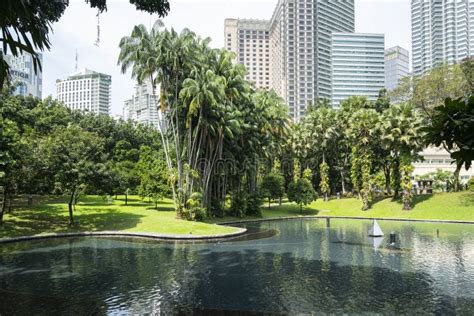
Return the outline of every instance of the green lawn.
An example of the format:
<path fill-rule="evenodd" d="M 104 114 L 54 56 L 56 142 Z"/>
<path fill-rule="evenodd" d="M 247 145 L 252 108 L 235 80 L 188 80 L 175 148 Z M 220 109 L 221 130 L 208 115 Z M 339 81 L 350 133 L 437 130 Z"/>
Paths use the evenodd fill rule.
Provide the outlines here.
<path fill-rule="evenodd" d="M 400 201 L 394 201 L 390 198 L 380 200 L 373 203 L 372 208 L 368 211 L 361 211 L 362 204 L 360 200 L 353 198 L 343 199 L 339 200 L 335 199 L 325 202 L 321 198 L 304 208 L 303 215 L 326 216 L 349 216 L 373 218 L 373 217 L 388 218 L 419 219 L 444 220 L 474 221 L 474 192 L 459 192 L 457 193 L 440 193 L 432 195 L 420 196 L 415 197 L 414 202 L 414 208 L 410 211 L 402 211 L 402 206 Z M 267 206 L 263 208 L 263 217 L 267 218 L 291 216 L 301 216 L 299 208 L 296 204 L 290 203 L 285 203 L 281 206 L 273 205 L 269 210 Z"/>
<path fill-rule="evenodd" d="M 213 222 L 234 220 L 236 218 L 228 218 L 211 221 L 207 223 L 190 222 L 177 219 L 170 200 L 160 203 L 156 211 L 152 205 L 134 197 L 129 198 L 129 205 L 125 207 L 123 199 L 115 200 L 110 204 L 101 197 L 93 196 L 83 197 L 76 208 L 75 216 L 76 226 L 68 227 L 68 217 L 67 206 L 64 199 L 43 199 L 35 206 L 30 208 L 24 207 L 14 209 L 11 214 L 6 214 L 3 226 L 0 226 L 0 237 L 10 237 L 32 235 L 47 233 L 58 233 L 84 231 L 116 231 L 154 233 L 184 235 L 192 233 L 197 236 L 237 232 L 236 228 L 215 225 Z M 271 208 L 263 206 L 262 218 L 273 218 L 305 215 L 338 217 L 343 216 L 416 219 L 474 221 L 474 192 L 461 192 L 459 193 L 442 193 L 429 196 L 420 196 L 415 198 L 414 207 L 412 211 L 402 211 L 401 203 L 388 198 L 375 202 L 369 211 L 361 211 L 361 202 L 354 198 L 337 200 L 335 199 L 325 202 L 320 199 L 305 207 L 301 215 L 298 205 L 292 203 L 285 203 L 281 206 L 273 204 Z"/>
<path fill-rule="evenodd" d="M 155 210 L 153 205 L 142 201 L 136 197 L 129 198 L 129 205 L 125 206 L 123 200 L 114 200 L 111 205 L 101 197 L 89 196 L 81 199 L 77 206 L 74 218 L 76 223 L 74 227 L 68 227 L 68 215 L 67 206 L 64 199 L 45 199 L 32 208 L 23 207 L 14 209 L 11 214 L 6 213 L 3 226 L 0 226 L 0 237 L 9 237 L 35 235 L 45 233 L 62 233 L 84 231 L 113 231 L 136 232 L 182 235 L 192 234 L 197 236 L 201 235 L 213 235 L 236 232 L 236 228 L 220 226 L 213 224 L 190 222 L 177 219 L 171 201 L 164 201 L 158 205 L 158 210 Z"/>

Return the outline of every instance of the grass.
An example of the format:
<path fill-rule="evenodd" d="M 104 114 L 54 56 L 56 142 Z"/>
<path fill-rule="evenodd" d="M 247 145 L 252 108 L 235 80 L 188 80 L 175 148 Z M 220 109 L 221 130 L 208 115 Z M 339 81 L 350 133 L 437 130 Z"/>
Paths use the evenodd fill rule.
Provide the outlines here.
<path fill-rule="evenodd" d="M 333 198 L 325 203 L 321 198 L 306 207 L 301 215 L 298 205 L 291 203 L 285 203 L 281 205 L 274 205 L 270 208 L 264 207 L 262 216 L 265 218 L 306 215 L 339 217 L 344 216 L 374 218 L 372 217 L 410 219 L 437 220 L 474 221 L 474 192 L 465 192 L 447 193 L 441 193 L 430 195 L 417 196 L 414 198 L 413 209 L 410 211 L 403 211 L 401 201 L 395 201 L 390 198 L 379 199 L 372 204 L 372 208 L 368 211 L 361 211 L 362 206 L 362 202 L 355 198 L 350 198 L 338 200 Z"/>
<path fill-rule="evenodd" d="M 110 205 L 105 199 L 95 196 L 88 196 L 81 199 L 77 206 L 74 214 L 75 226 L 68 227 L 68 209 L 64 198 L 51 199 L 34 197 L 36 204 L 29 208 L 25 206 L 13 209 L 11 213 L 7 213 L 4 218 L 4 223 L 0 228 L 0 238 L 7 237 L 28 236 L 49 233 L 62 233 L 86 231 L 112 231 L 135 232 L 164 234 L 183 235 L 191 234 L 196 236 L 213 235 L 236 232 L 236 228 L 206 223 L 191 222 L 177 219 L 171 201 L 166 200 L 159 204 L 157 211 L 152 204 L 143 201 L 136 197 L 129 197 L 127 207 L 123 200 L 114 200 Z"/>
<path fill-rule="evenodd" d="M 192 234 L 196 236 L 221 234 L 236 232 L 235 228 L 216 225 L 214 223 L 238 219 L 229 217 L 204 223 L 190 222 L 177 219 L 171 201 L 166 200 L 158 205 L 158 210 L 151 204 L 134 197 L 129 197 L 129 205 L 125 206 L 123 199 L 115 200 L 110 204 L 101 197 L 93 196 L 83 197 L 76 208 L 75 217 L 76 224 L 72 227 L 68 227 L 68 214 L 65 199 L 52 199 L 35 197 L 36 204 L 32 207 L 21 206 L 6 214 L 4 220 L 4 225 L 0 227 L 0 237 L 10 237 L 35 235 L 47 233 L 62 233 L 84 231 L 113 231 L 136 232 L 183 235 Z M 460 192 L 456 193 L 442 193 L 415 197 L 413 210 L 403 212 L 401 202 L 386 198 L 375 201 L 369 211 L 361 211 L 362 204 L 360 200 L 353 198 L 339 200 L 335 199 L 325 202 L 320 199 L 305 207 L 301 214 L 297 204 L 285 202 L 281 205 L 273 204 L 270 208 L 263 206 L 262 218 L 273 218 L 304 215 L 337 217 L 348 216 L 371 218 L 390 218 L 440 220 L 474 221 L 474 192 Z"/>

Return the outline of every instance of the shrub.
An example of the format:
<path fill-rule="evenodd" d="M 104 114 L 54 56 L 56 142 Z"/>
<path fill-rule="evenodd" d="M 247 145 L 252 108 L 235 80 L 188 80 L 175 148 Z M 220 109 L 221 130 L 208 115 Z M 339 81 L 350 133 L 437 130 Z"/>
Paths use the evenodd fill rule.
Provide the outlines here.
<path fill-rule="evenodd" d="M 468 187 L 470 191 L 474 191 L 474 177 L 472 178 L 468 181 Z"/>
<path fill-rule="evenodd" d="M 317 199 L 317 195 L 310 181 L 305 178 L 301 178 L 291 183 L 288 188 L 288 199 L 292 202 L 296 202 L 300 207 L 301 213 L 303 205 L 307 205 Z"/>

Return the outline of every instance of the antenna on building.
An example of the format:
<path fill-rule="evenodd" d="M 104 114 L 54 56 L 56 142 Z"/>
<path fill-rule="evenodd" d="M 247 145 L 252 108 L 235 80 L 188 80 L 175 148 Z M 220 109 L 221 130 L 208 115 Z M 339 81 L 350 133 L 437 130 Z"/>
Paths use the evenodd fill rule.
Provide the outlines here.
<path fill-rule="evenodd" d="M 97 16 L 97 37 L 96 41 L 94 45 L 98 47 L 99 47 L 100 41 L 100 12 L 99 10 L 96 16 Z"/>
<path fill-rule="evenodd" d="M 75 62 L 75 70 L 77 73 L 78 69 L 78 51 L 76 47 Z"/>

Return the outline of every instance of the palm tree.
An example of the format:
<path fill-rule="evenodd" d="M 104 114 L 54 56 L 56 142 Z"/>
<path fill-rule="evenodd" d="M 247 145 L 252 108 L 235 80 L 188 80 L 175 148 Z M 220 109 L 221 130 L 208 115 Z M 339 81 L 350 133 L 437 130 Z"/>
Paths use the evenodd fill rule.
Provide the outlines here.
<path fill-rule="evenodd" d="M 122 38 L 119 45 L 120 51 L 117 64 L 121 66 L 121 72 L 126 73 L 129 68 L 132 68 L 131 76 L 136 79 L 139 84 L 147 81 L 151 84 L 153 91 L 153 95 L 156 95 L 156 89 L 158 82 L 158 76 L 161 72 L 158 58 L 159 54 L 159 44 L 162 38 L 162 34 L 160 30 L 163 26 L 162 20 L 157 20 L 149 33 L 144 25 L 139 25 L 134 27 L 131 35 Z M 162 124 L 162 119 L 159 124 L 161 140 L 167 165 L 170 171 L 174 169 L 172 160 L 170 156 L 170 146 L 165 134 L 164 128 Z M 178 209 L 176 190 L 175 186 L 171 184 L 173 195 L 173 200 L 175 203 L 175 208 Z"/>
<path fill-rule="evenodd" d="M 329 166 L 326 161 L 327 155 L 329 151 L 334 151 L 335 147 L 334 145 L 339 134 L 336 123 L 336 111 L 326 106 L 321 106 L 309 112 L 307 116 L 304 120 L 305 127 L 310 133 L 309 137 L 311 142 L 311 149 L 316 155 L 321 157 L 320 172 L 320 176 L 321 180 L 320 185 L 321 192 L 324 196 L 324 200 L 327 201 L 330 192 L 329 175 Z"/>
<path fill-rule="evenodd" d="M 371 109 L 359 109 L 352 117 L 352 123 L 349 129 L 349 134 L 351 138 L 352 148 L 352 159 L 351 176 L 354 188 L 356 188 L 363 202 L 363 211 L 370 209 L 370 203 L 372 192 L 371 174 L 372 170 L 373 149 L 373 145 L 379 138 L 377 125 L 379 121 L 379 116 L 375 110 Z"/>
<path fill-rule="evenodd" d="M 391 153 L 392 161 L 392 168 L 394 187 L 394 198 L 398 198 L 401 190 L 402 185 L 408 187 L 407 179 L 408 175 L 402 175 L 401 170 L 408 171 L 411 169 L 406 166 L 410 164 L 418 158 L 418 152 L 423 149 L 423 138 L 422 127 L 425 125 L 423 119 L 419 112 L 413 108 L 413 106 L 407 103 L 403 103 L 395 105 L 384 111 L 382 119 L 378 126 L 382 132 L 382 138 L 385 148 Z M 407 195 L 411 194 L 405 189 L 403 193 L 406 201 L 410 200 Z M 408 204 L 405 204 L 404 209 L 409 208 Z M 406 180 L 402 184 L 402 176 Z"/>

